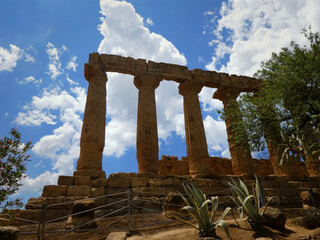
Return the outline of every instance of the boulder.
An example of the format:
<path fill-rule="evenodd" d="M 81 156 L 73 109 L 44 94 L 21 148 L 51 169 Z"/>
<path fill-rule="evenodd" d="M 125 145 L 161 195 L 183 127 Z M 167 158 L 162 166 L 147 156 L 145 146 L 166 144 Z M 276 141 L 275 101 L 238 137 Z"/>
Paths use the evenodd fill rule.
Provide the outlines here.
<path fill-rule="evenodd" d="M 318 209 L 314 208 L 310 208 L 306 209 L 301 209 L 300 212 L 300 217 L 294 219 L 293 222 L 294 223 L 300 226 L 304 227 L 308 229 L 313 229 L 319 226 L 320 226 L 320 213 Z"/>
<path fill-rule="evenodd" d="M 0 227 L 0 239 L 7 240 L 17 240 L 19 235 L 19 229 L 18 227 L 8 226 L 3 226 L 5 227 Z"/>
<path fill-rule="evenodd" d="M 72 210 L 72 214 L 76 213 L 80 213 L 79 214 L 71 216 L 67 219 L 66 229 L 93 229 L 97 228 L 97 224 L 94 220 L 95 215 L 95 211 L 94 210 L 90 211 L 86 211 L 96 207 L 93 200 L 81 200 L 83 201 L 78 201 L 74 203 Z"/>
<path fill-rule="evenodd" d="M 267 207 L 267 208 L 264 214 L 264 224 L 267 226 L 278 229 L 282 230 L 285 229 L 286 217 L 280 209 L 275 207 Z"/>
<path fill-rule="evenodd" d="M 303 208 L 311 208 L 319 206 L 320 202 L 320 190 L 315 188 L 312 189 L 313 195 L 313 199 L 311 196 L 311 190 L 301 192 L 300 195 L 301 201 L 302 199 Z"/>

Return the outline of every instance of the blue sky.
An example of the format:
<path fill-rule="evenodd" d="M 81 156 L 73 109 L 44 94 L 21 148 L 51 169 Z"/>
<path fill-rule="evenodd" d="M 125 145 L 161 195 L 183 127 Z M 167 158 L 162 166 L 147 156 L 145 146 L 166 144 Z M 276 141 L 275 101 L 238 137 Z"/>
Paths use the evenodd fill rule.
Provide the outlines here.
<path fill-rule="evenodd" d="M 320 23 L 318 15 L 320 11 L 320 2 L 316 0 L 293 0 L 289 1 L 271 0 L 227 0 L 223 1 L 201 0 L 124 1 L 108 0 L 95 1 L 73 0 L 64 1 L 50 0 L 13 0 L 2 2 L 0 18 L 0 137 L 6 136 L 11 128 L 17 126 L 25 141 L 32 140 L 34 146 L 31 152 L 31 161 L 27 166 L 29 175 L 18 195 L 26 198 L 39 196 L 44 185 L 56 184 L 58 175 L 72 175 L 79 152 L 80 135 L 87 88 L 87 83 L 83 75 L 83 66 L 91 52 L 108 53 L 184 65 L 190 69 L 198 68 L 251 76 L 259 67 L 261 61 L 268 59 L 273 51 L 278 51 L 294 40 L 300 44 L 306 44 L 305 40 L 300 33 L 302 29 L 311 26 L 313 31 L 320 31 Z M 135 142 L 137 99 L 137 90 L 134 86 L 132 76 L 112 73 L 108 73 L 107 98 L 106 148 L 104 152 L 103 167 L 107 174 L 114 172 L 137 172 L 137 165 L 135 155 Z M 159 157 L 163 155 L 186 156 L 182 102 L 176 83 L 162 81 L 156 92 L 160 152 Z M 204 88 L 199 95 L 210 156 L 229 156 L 225 125 L 216 112 L 223 107 L 221 102 L 211 98 L 215 89 Z"/>

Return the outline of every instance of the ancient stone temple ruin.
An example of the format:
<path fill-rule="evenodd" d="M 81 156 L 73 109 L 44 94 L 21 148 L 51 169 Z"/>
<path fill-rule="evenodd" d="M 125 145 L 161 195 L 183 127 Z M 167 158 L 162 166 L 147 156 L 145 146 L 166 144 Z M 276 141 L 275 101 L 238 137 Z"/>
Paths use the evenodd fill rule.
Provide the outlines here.
<path fill-rule="evenodd" d="M 276 159 L 276 150 L 269 148 L 270 159 L 261 160 L 253 159 L 249 151 L 249 147 L 235 148 L 232 138 L 231 120 L 226 121 L 226 125 L 231 159 L 209 156 L 198 94 L 203 87 L 216 88 L 212 98 L 221 100 L 226 109 L 231 100 L 235 100 L 241 92 L 257 92 L 263 87 L 261 80 L 249 77 L 232 75 L 198 69 L 190 70 L 185 66 L 150 61 L 106 54 L 92 53 L 89 57 L 89 61 L 85 66 L 85 77 L 89 84 L 88 89 L 80 145 L 80 153 L 76 170 L 72 176 L 59 176 L 58 185 L 45 186 L 41 198 L 33 198 L 28 201 L 24 215 L 32 219 L 36 219 L 40 213 L 36 206 L 43 204 L 54 204 L 53 208 L 48 211 L 48 218 L 53 218 L 70 213 L 72 205 L 67 205 L 63 208 L 58 204 L 65 202 L 91 197 L 96 197 L 123 191 L 130 188 L 136 191 L 136 195 L 142 197 L 152 197 L 149 193 L 157 193 L 161 200 L 170 192 L 181 191 L 182 180 L 191 179 L 209 195 L 213 189 L 226 188 L 226 175 L 241 175 L 243 179 L 251 179 L 254 173 L 265 180 L 266 195 L 281 196 L 281 205 L 297 205 L 300 192 L 306 188 L 319 188 L 319 166 L 308 166 L 301 162 L 280 167 Z M 103 152 L 105 141 L 106 103 L 106 85 L 108 80 L 106 72 L 114 72 L 133 75 L 134 79 L 133 83 L 138 90 L 137 131 L 136 146 L 139 173 L 119 173 L 111 174 L 106 180 L 106 175 L 102 168 Z M 163 156 L 159 161 L 159 154 L 155 90 L 163 80 L 176 81 L 179 85 L 177 90 L 183 99 L 187 156 L 180 159 L 173 156 Z M 106 144 L 113 139 L 107 139 Z"/>
<path fill-rule="evenodd" d="M 232 138 L 231 120 L 226 121 L 227 130 L 231 160 L 224 160 L 210 157 L 208 153 L 206 138 L 198 95 L 203 87 L 215 88 L 219 89 L 213 94 L 213 98 L 221 100 L 226 108 L 231 100 L 235 100 L 241 92 L 256 92 L 262 88 L 262 81 L 251 77 L 231 75 L 197 69 L 189 71 L 187 67 L 173 64 L 159 63 L 142 59 L 136 59 L 114 55 L 91 53 L 89 59 L 89 63 L 85 65 L 85 77 L 89 83 L 88 92 L 80 144 L 81 150 L 74 176 L 106 177 L 102 169 L 102 154 L 105 141 L 106 95 L 107 72 L 115 72 L 133 75 L 135 79 L 133 83 L 139 91 L 137 119 L 137 134 L 136 145 L 139 173 L 151 173 L 163 175 L 174 172 L 181 171 L 180 175 L 197 175 L 218 174 L 253 175 L 254 172 L 261 175 L 287 174 L 286 166 L 282 166 L 282 171 L 278 170 L 279 166 L 272 151 L 270 151 L 271 161 L 252 160 L 249 147 L 235 148 Z M 159 162 L 159 155 L 155 94 L 155 90 L 164 79 L 179 83 L 178 91 L 183 98 L 183 102 L 187 151 L 187 169 L 186 164 L 176 160 L 175 169 L 184 168 L 176 171 L 173 166 L 166 168 L 168 158 L 164 157 Z M 297 172 L 306 175 L 306 169 L 298 162 L 294 168 L 290 170 L 291 175 Z M 219 170 L 214 166 L 220 164 Z"/>

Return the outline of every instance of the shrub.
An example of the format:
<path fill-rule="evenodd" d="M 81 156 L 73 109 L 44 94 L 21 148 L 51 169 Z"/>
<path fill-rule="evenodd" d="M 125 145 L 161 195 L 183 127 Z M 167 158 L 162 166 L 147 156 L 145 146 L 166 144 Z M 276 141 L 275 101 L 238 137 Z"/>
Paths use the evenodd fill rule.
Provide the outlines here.
<path fill-rule="evenodd" d="M 21 185 L 21 180 L 27 177 L 25 173 L 26 169 L 26 162 L 29 161 L 30 156 L 25 153 L 32 148 L 31 141 L 24 143 L 21 142 L 21 135 L 17 129 L 13 128 L 10 132 L 10 136 L 0 139 L 0 213 L 2 209 L 6 211 L 9 207 L 22 207 L 23 205 L 21 199 L 11 199 L 8 197 L 18 191 Z"/>
<path fill-rule="evenodd" d="M 216 229 L 219 225 L 223 228 L 229 238 L 231 239 L 226 223 L 223 220 L 226 215 L 232 208 L 226 208 L 224 212 L 216 222 L 214 222 L 214 218 L 218 207 L 218 197 L 211 197 L 211 199 L 206 199 L 206 195 L 195 185 L 191 182 L 189 184 L 185 182 L 183 184 L 183 188 L 187 197 L 185 197 L 180 193 L 181 196 L 186 205 L 180 209 L 188 211 L 189 215 L 193 217 L 197 222 L 196 226 L 190 222 L 175 216 L 173 216 L 181 221 L 186 223 L 197 229 L 200 237 L 216 236 Z M 211 203 L 211 214 L 209 206 Z"/>
<path fill-rule="evenodd" d="M 256 182 L 252 186 L 252 194 L 250 194 L 246 186 L 240 178 L 239 181 L 237 181 L 231 177 L 231 182 L 229 182 L 230 190 L 233 197 L 231 197 L 235 203 L 238 207 L 238 211 L 242 219 L 244 212 L 247 216 L 247 220 L 252 228 L 261 228 L 264 224 L 264 220 L 263 215 L 265 212 L 269 203 L 273 197 L 268 200 L 264 208 L 262 210 L 261 198 L 260 194 L 261 192 L 259 182 L 256 176 Z"/>

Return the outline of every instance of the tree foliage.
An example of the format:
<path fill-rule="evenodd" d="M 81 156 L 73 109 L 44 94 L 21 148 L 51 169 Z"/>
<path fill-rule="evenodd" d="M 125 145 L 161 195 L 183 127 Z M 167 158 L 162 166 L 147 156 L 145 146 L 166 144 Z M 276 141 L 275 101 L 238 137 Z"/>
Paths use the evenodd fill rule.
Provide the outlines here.
<path fill-rule="evenodd" d="M 273 53 L 271 59 L 261 64 L 261 69 L 256 72 L 255 77 L 263 80 L 264 86 L 261 91 L 254 93 L 247 93 L 241 96 L 238 103 L 234 101 L 230 103 L 231 107 L 230 110 L 223 110 L 224 117 L 233 119 L 232 124 L 235 143 L 239 146 L 244 144 L 244 140 L 249 141 L 251 151 L 264 151 L 266 144 L 266 140 L 278 147 L 278 152 L 279 160 L 299 159 L 308 156 L 320 160 L 320 145 L 319 141 L 320 137 L 320 40 L 319 33 L 314 33 L 310 30 L 303 30 L 304 35 L 308 40 L 308 46 L 301 47 L 296 42 L 291 42 L 290 47 L 284 48 L 278 53 Z"/>
<path fill-rule="evenodd" d="M 30 157 L 26 152 L 32 148 L 31 141 L 24 143 L 21 142 L 21 135 L 17 129 L 13 128 L 10 132 L 10 136 L 0 139 L 0 213 L 2 209 L 6 209 L 12 207 L 22 207 L 22 202 L 20 198 L 13 199 L 9 197 L 18 191 L 21 184 L 21 180 L 27 177 L 25 173 L 26 169 L 26 164 Z"/>

